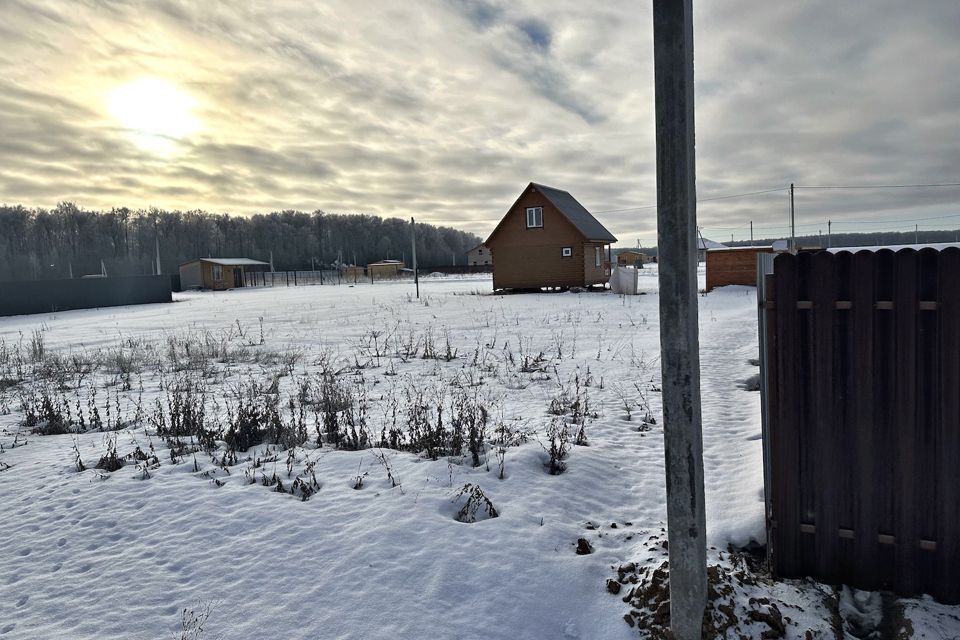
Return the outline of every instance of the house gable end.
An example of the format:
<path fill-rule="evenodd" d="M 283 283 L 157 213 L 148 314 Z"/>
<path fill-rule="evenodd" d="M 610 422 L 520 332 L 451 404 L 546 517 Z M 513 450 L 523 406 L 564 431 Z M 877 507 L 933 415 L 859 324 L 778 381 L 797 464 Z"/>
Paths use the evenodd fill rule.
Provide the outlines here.
<path fill-rule="evenodd" d="M 537 184 L 531 182 L 514 202 L 483 244 L 492 248 L 495 239 L 514 216 L 522 217 L 524 228 L 526 224 L 526 205 L 523 201 L 533 193 L 539 194 L 542 198 L 542 202 L 537 202 L 535 206 L 542 206 L 554 214 L 550 216 L 549 224 L 553 225 L 559 222 L 563 225 L 563 233 L 568 232 L 580 242 L 588 240 L 583 234 L 555 204 L 550 198 L 545 195 Z M 548 218 L 545 210 L 544 219 L 544 225 L 548 225 Z"/>

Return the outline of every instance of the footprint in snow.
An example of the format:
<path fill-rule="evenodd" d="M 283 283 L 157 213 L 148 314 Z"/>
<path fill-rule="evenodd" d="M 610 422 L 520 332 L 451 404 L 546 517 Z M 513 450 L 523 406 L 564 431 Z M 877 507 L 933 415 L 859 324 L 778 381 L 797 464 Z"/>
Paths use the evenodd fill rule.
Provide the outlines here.
<path fill-rule="evenodd" d="M 0 635 L 4 635 L 10 632 L 16 627 L 16 623 L 10 623 L 0 628 Z"/>

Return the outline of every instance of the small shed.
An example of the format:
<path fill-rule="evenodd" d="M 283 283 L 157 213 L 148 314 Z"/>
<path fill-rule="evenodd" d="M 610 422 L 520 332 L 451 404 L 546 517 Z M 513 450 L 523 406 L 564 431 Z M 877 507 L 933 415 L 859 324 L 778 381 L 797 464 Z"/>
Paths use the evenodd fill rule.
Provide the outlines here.
<path fill-rule="evenodd" d="M 180 264 L 179 269 L 182 290 L 203 289 L 222 290 L 246 286 L 245 273 L 254 272 L 268 271 L 270 263 L 246 258 L 199 258 Z"/>
<path fill-rule="evenodd" d="M 535 183 L 529 183 L 484 243 L 490 250 L 493 263 L 493 289 L 529 289 L 604 286 L 610 275 L 610 244 L 616 242 L 616 238 L 584 207 L 569 192 Z"/>
<path fill-rule="evenodd" d="M 492 264 L 492 255 L 489 249 L 482 243 L 481 243 L 466 252 L 467 265 L 472 266 L 487 266 Z"/>
<path fill-rule="evenodd" d="M 773 247 L 769 245 L 764 246 L 755 246 L 712 248 L 706 251 L 706 290 L 709 291 L 719 286 L 736 285 L 757 286 L 757 255 L 763 253 L 773 253 Z"/>
<path fill-rule="evenodd" d="M 405 266 L 402 261 L 394 260 L 382 260 L 377 262 L 367 264 L 367 274 L 372 280 L 380 279 L 397 278 Z"/>
<path fill-rule="evenodd" d="M 706 252 L 715 249 L 723 249 L 727 248 L 727 245 L 704 238 L 698 234 L 697 240 L 698 262 L 702 262 L 706 260 Z"/>
<path fill-rule="evenodd" d="M 650 263 L 652 261 L 652 257 L 646 254 L 636 250 L 626 250 L 617 254 L 617 264 L 620 266 L 636 266 Z"/>

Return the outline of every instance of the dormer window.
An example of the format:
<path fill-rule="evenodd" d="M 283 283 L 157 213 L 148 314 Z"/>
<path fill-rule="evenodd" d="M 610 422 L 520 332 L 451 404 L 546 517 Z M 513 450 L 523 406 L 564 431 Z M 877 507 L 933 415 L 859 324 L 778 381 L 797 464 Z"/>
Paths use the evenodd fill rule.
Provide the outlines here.
<path fill-rule="evenodd" d="M 543 228 L 543 211 L 542 207 L 528 207 L 526 210 L 526 228 Z"/>

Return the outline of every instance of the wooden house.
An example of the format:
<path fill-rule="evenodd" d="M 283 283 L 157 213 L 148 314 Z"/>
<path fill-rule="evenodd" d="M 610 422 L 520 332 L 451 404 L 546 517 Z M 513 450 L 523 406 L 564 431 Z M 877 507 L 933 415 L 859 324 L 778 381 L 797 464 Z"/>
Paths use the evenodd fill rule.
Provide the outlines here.
<path fill-rule="evenodd" d="M 526 289 L 584 287 L 606 284 L 610 274 L 610 245 L 617 239 L 568 192 L 530 182 L 483 244 L 489 248 L 493 262 L 493 289 Z"/>
<path fill-rule="evenodd" d="M 472 266 L 488 266 L 492 264 L 492 257 L 489 249 L 482 243 L 481 243 L 471 249 L 466 253 L 467 265 Z"/>
<path fill-rule="evenodd" d="M 269 270 L 270 264 L 266 262 L 244 258 L 200 258 L 183 263 L 179 266 L 180 282 L 182 290 L 195 289 L 203 289 L 222 290 L 246 286 L 246 279 L 245 274 L 252 271 L 257 272 Z"/>
<path fill-rule="evenodd" d="M 636 250 L 626 250 L 617 254 L 617 264 L 620 266 L 633 266 L 647 264 L 651 262 L 652 260 L 651 256 Z"/>
<path fill-rule="evenodd" d="M 761 253 L 773 253 L 773 246 L 754 246 L 713 248 L 706 250 L 706 290 L 709 291 L 719 286 L 736 285 L 757 286 L 757 255 Z"/>
<path fill-rule="evenodd" d="M 404 269 L 405 266 L 403 262 L 396 260 L 383 260 L 376 262 L 367 264 L 367 276 L 372 280 L 395 278 L 399 276 Z"/>

